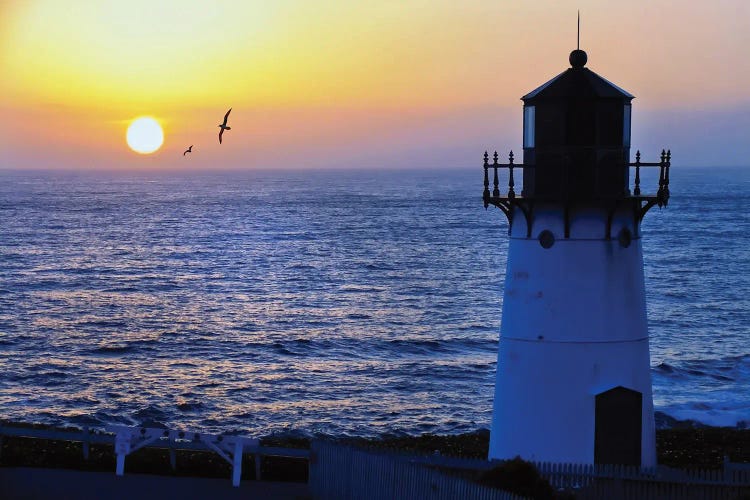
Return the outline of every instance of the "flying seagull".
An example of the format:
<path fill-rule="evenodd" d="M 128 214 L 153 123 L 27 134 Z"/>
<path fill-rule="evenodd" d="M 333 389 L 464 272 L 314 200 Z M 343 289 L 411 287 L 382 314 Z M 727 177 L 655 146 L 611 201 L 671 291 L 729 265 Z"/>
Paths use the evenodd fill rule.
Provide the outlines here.
<path fill-rule="evenodd" d="M 183 156 L 184 156 L 188 153 L 191 153 L 192 151 L 192 149 L 193 145 L 191 145 L 188 149 L 183 152 Z"/>
<path fill-rule="evenodd" d="M 226 113 L 223 120 L 223 123 L 217 126 L 221 129 L 219 133 L 219 142 L 221 145 L 222 141 L 222 136 L 225 130 L 231 130 L 231 127 L 227 126 L 227 123 L 228 117 L 232 109 L 231 107 Z"/>

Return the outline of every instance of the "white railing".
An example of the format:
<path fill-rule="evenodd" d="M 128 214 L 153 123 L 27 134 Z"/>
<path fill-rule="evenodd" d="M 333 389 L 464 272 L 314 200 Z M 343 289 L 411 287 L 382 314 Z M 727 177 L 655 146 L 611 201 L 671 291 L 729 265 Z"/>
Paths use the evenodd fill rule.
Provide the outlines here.
<path fill-rule="evenodd" d="M 240 436 L 228 436 L 196 433 L 155 428 L 116 426 L 107 426 L 106 430 L 115 434 L 116 475 L 120 476 L 124 475 L 125 458 L 129 454 L 147 446 L 166 445 L 170 450 L 170 459 L 174 465 L 173 454 L 180 442 L 199 442 L 216 453 L 232 467 L 232 486 L 239 487 L 242 469 L 242 457 L 246 448 L 251 453 L 259 455 L 258 450 L 260 446 L 259 440 Z M 256 468 L 259 473 L 259 460 L 256 459 Z"/>
<path fill-rule="evenodd" d="M 113 446 L 117 458 L 115 473 L 120 476 L 124 474 L 125 457 L 142 448 L 165 448 L 169 450 L 171 467 L 176 469 L 176 457 L 175 452 L 179 450 L 208 451 L 216 453 L 232 467 L 232 486 L 239 486 L 241 474 L 243 454 L 252 454 L 254 458 L 256 479 L 261 480 L 262 456 L 273 456 L 308 459 L 310 455 L 309 450 L 292 448 L 261 446 L 258 439 L 232 435 L 216 435 L 166 429 L 122 426 L 109 426 L 105 429 L 111 434 L 91 432 L 87 427 L 80 431 L 70 431 L 24 427 L 15 427 L 1 426 L 0 431 L 0 448 L 1 450 L 3 437 L 16 437 L 78 442 L 82 442 L 84 459 L 88 460 L 90 444 L 101 444 Z"/>

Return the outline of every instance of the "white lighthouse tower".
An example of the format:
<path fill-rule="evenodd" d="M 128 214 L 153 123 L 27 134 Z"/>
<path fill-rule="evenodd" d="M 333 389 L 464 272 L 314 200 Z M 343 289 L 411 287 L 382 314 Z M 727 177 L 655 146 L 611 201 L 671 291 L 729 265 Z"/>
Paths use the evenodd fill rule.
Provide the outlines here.
<path fill-rule="evenodd" d="M 631 95 L 585 67 L 587 54 L 577 49 L 570 54 L 571 68 L 524 96 L 523 164 L 501 163 L 485 154 L 484 204 L 499 207 L 509 219 L 509 241 L 489 459 L 509 459 L 518 456 L 528 460 L 566 463 L 656 465 L 655 438 L 640 222 L 652 205 L 666 206 L 668 200 L 670 153 L 662 151 L 660 161 L 654 163 L 630 162 Z M 658 190 L 651 195 L 641 194 L 640 178 L 642 166 L 659 168 Z M 514 192 L 514 169 L 523 168 L 523 190 L 520 196 Z M 501 188 L 499 179 L 508 179 L 508 189 Z"/>

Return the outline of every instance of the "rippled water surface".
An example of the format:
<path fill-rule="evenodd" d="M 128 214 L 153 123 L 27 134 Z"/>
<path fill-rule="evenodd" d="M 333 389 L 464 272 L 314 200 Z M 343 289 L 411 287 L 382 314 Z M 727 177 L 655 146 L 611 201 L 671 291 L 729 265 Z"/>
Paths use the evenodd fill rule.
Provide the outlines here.
<path fill-rule="evenodd" d="M 485 211 L 481 204 L 482 172 L 469 170 L 428 172 L 269 172 L 220 174 L 0 172 L 0 416 L 7 419 L 57 424 L 156 423 L 207 431 L 240 431 L 263 435 L 281 431 L 335 434 L 376 435 L 388 432 L 462 432 L 490 426 L 507 239 L 505 219 L 498 210 Z M 643 230 L 656 409 L 677 417 L 728 425 L 750 420 L 750 251 L 750 176 L 745 169 L 673 169 L 669 209 L 648 213 Z"/>

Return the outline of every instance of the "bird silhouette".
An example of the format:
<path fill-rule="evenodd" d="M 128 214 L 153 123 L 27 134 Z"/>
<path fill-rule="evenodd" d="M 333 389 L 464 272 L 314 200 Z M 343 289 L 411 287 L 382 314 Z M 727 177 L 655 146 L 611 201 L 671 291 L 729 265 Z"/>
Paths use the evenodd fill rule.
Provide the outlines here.
<path fill-rule="evenodd" d="M 223 123 L 219 125 L 220 129 L 219 136 L 218 136 L 220 145 L 222 142 L 222 137 L 225 130 L 231 130 L 231 127 L 227 126 L 227 123 L 228 117 L 232 109 L 231 107 L 226 113 L 224 116 Z"/>
<path fill-rule="evenodd" d="M 193 145 L 191 145 L 188 149 L 183 152 L 183 156 L 184 156 L 188 153 L 191 153 L 192 151 L 192 149 Z"/>

